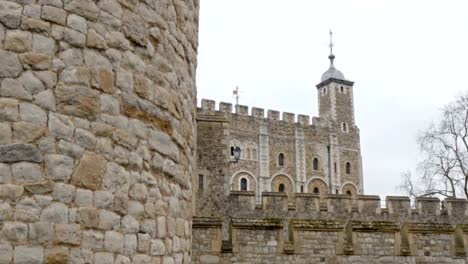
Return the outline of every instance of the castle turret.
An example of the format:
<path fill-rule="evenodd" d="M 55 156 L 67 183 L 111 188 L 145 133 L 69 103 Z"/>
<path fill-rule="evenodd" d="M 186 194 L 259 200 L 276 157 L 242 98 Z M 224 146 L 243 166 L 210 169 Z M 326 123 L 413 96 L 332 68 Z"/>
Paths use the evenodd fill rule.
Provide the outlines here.
<path fill-rule="evenodd" d="M 333 44 L 331 40 L 332 33 L 330 31 L 330 53 L 329 57 L 330 61 L 330 68 L 321 76 L 321 82 L 317 85 L 319 110 L 319 116 L 322 118 L 327 119 L 335 123 L 340 125 L 340 129 L 344 132 L 348 131 L 350 127 L 354 126 L 353 86 L 354 82 L 345 79 L 344 75 L 342 72 L 335 68 L 334 63 L 335 56 L 333 53 Z"/>
<path fill-rule="evenodd" d="M 343 183 L 351 182 L 357 185 L 357 189 L 362 193 L 362 175 L 361 158 L 359 142 L 359 132 L 355 124 L 354 114 L 353 93 L 353 86 L 354 82 L 347 80 L 342 72 L 337 69 L 334 64 L 335 56 L 333 52 L 332 32 L 330 30 L 330 56 L 329 54 L 330 65 L 328 69 L 321 77 L 321 82 L 317 85 L 319 112 L 319 117 L 325 120 L 331 128 L 327 148 L 328 155 L 327 166 L 328 185 L 330 193 L 342 193 L 344 189 Z"/>

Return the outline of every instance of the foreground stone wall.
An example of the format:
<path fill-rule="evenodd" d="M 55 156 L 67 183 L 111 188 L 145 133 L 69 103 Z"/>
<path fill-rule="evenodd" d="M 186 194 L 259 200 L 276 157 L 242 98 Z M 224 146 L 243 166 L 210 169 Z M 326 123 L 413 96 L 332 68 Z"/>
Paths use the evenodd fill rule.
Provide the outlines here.
<path fill-rule="evenodd" d="M 196 96 L 195 77 L 198 25 L 198 0 L 98 0 L 0 0 L 0 263 L 171 263 L 190 263 L 191 236 L 192 189 L 191 178 L 195 154 L 195 108 Z"/>
<path fill-rule="evenodd" d="M 442 205 L 438 199 L 431 198 L 417 199 L 415 208 L 411 208 L 409 197 L 386 197 L 386 208 L 381 208 L 380 199 L 375 196 L 359 196 L 355 199 L 340 195 L 334 195 L 323 198 L 317 195 L 303 194 L 296 194 L 294 203 L 289 203 L 286 194 L 274 193 L 263 193 L 261 203 L 257 205 L 254 193 L 242 192 L 233 192 L 230 196 L 231 209 L 228 213 L 229 217 L 222 218 L 212 217 L 195 217 L 193 223 L 193 257 L 194 263 L 355 263 L 363 264 L 374 263 L 400 263 L 411 264 L 434 263 L 468 263 L 468 204 L 466 200 L 446 199 Z M 223 234 L 224 230 L 228 230 L 228 235 Z"/>

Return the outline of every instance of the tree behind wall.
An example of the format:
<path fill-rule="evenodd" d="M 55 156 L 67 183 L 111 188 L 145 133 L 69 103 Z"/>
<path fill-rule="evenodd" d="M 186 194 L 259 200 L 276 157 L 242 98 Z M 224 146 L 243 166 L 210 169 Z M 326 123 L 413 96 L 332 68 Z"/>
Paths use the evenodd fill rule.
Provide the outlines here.
<path fill-rule="evenodd" d="M 442 109 L 440 119 L 431 125 L 418 136 L 418 143 L 423 159 L 419 164 L 418 169 L 418 175 L 415 177 L 408 172 L 402 174 L 402 184 L 400 188 L 407 192 L 411 196 L 428 196 L 459 197 L 468 198 L 468 92 L 466 94 L 459 96 L 453 101 L 448 104 Z"/>

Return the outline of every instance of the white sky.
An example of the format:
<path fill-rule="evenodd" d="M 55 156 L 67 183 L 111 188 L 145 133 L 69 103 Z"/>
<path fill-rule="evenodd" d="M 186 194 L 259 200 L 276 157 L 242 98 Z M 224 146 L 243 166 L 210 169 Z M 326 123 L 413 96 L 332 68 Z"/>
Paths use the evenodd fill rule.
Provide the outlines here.
<path fill-rule="evenodd" d="M 464 0 L 301 0 L 201 0 L 198 67 L 197 74 L 198 100 L 204 98 L 233 103 L 232 91 L 236 85 L 240 85 L 241 95 L 240 104 L 301 114 L 317 116 L 317 94 L 315 86 L 329 66 L 328 54 L 329 29 L 333 29 L 335 46 L 334 51 L 336 68 L 343 72 L 346 78 L 355 82 L 354 93 L 356 123 L 361 131 L 361 144 L 363 159 L 365 193 L 383 195 L 400 194 L 396 187 L 400 182 L 400 174 L 408 169 L 414 172 L 418 161 L 417 134 L 436 118 L 441 107 L 467 88 L 465 81 L 468 76 L 468 1 Z"/>

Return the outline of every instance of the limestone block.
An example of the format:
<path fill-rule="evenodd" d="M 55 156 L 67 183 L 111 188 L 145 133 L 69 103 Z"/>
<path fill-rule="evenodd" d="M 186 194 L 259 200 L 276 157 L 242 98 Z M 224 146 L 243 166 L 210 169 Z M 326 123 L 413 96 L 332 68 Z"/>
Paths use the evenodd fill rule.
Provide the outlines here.
<path fill-rule="evenodd" d="M 73 14 L 72 14 L 68 16 L 67 22 L 67 26 L 83 34 L 87 34 L 87 24 L 86 19 L 83 18 L 83 17 Z"/>
<path fill-rule="evenodd" d="M 33 3 L 33 1 L 25 0 L 29 3 L 28 4 L 24 6 L 23 13 L 23 15 L 27 15 L 26 16 L 38 19 L 40 18 L 41 10 L 41 6 Z"/>
<path fill-rule="evenodd" d="M 43 83 L 39 78 L 34 75 L 32 71 L 26 71 L 20 76 L 19 80 L 24 89 L 30 94 L 35 94 L 44 90 L 45 88 Z"/>
<path fill-rule="evenodd" d="M 94 254 L 94 263 L 105 264 L 114 264 L 114 257 L 112 253 L 104 252 L 98 252 Z"/>
<path fill-rule="evenodd" d="M 32 99 L 32 95 L 24 88 L 19 80 L 6 78 L 8 79 L 4 79 L 1 83 L 0 90 L 0 96 L 17 98 L 19 99 L 30 100 Z"/>
<path fill-rule="evenodd" d="M 46 109 L 51 111 L 55 111 L 56 102 L 54 94 L 52 91 L 53 90 L 46 90 L 39 93 L 33 97 L 33 102 L 38 105 Z"/>
<path fill-rule="evenodd" d="M 145 215 L 145 209 L 143 205 L 139 202 L 134 200 L 130 200 L 128 204 L 128 214 L 132 216 L 136 219 L 141 220 Z"/>
<path fill-rule="evenodd" d="M 120 69 L 117 71 L 116 82 L 116 86 L 120 88 L 121 90 L 125 92 L 130 93 L 133 91 L 133 87 L 134 83 L 133 82 L 133 78 L 132 74 L 127 71 L 124 70 L 124 69 Z"/>
<path fill-rule="evenodd" d="M 112 193 L 107 191 L 96 191 L 94 194 L 94 204 L 96 208 L 103 209 L 112 209 L 113 203 L 114 201 L 114 197 Z"/>
<path fill-rule="evenodd" d="M 54 154 L 50 154 L 46 156 L 45 160 L 47 171 L 47 178 L 54 180 L 66 180 L 70 179 L 74 166 L 74 160 L 70 157 L 64 155 Z"/>
<path fill-rule="evenodd" d="M 18 109 L 18 101 L 13 99 L 4 98 L 0 98 L 0 121 L 17 121 L 19 112 Z"/>
<path fill-rule="evenodd" d="M 100 9 L 96 6 L 94 1 L 88 0 L 72 0 L 67 3 L 64 8 L 68 11 L 83 17 L 89 20 L 94 21 L 96 20 L 99 14 Z"/>
<path fill-rule="evenodd" d="M 58 110 L 65 114 L 68 114 L 86 118 L 86 117 L 94 119 L 95 115 L 100 111 L 98 92 L 87 88 L 76 86 L 58 86 L 55 92 Z"/>
<path fill-rule="evenodd" d="M 133 260 L 132 264 L 152 264 L 152 258 L 150 256 L 138 254 L 134 256 L 133 255 Z"/>
<path fill-rule="evenodd" d="M 160 239 L 153 239 L 151 242 L 151 255 L 156 256 L 161 256 L 166 254 L 166 250 L 164 242 Z"/>
<path fill-rule="evenodd" d="M 174 263 L 174 258 L 170 256 L 167 256 L 163 257 L 163 259 L 162 264 L 174 264 L 175 262 Z"/>
<path fill-rule="evenodd" d="M 101 94 L 101 111 L 105 113 L 108 113 L 114 115 L 118 115 L 120 111 L 120 107 L 119 100 L 114 97 L 110 95 L 105 94 Z"/>
<path fill-rule="evenodd" d="M 101 67 L 94 67 L 91 72 L 91 86 L 92 86 L 105 92 L 108 93 L 112 94 L 114 90 L 114 75 L 112 71 L 107 68 Z"/>
<path fill-rule="evenodd" d="M 46 180 L 45 181 L 37 182 L 36 183 L 24 184 L 24 188 L 29 192 L 33 194 L 44 194 L 48 193 L 52 191 L 54 187 L 54 183 L 52 181 Z"/>
<path fill-rule="evenodd" d="M 90 132 L 84 129 L 79 129 L 79 128 L 75 130 L 75 143 L 84 148 L 90 150 L 94 150 L 96 146 L 96 141 L 97 143 L 96 137 Z"/>
<path fill-rule="evenodd" d="M 81 207 L 79 210 L 79 215 L 80 223 L 84 226 L 90 228 L 97 228 L 99 225 L 99 213 L 97 209 L 96 208 L 88 207 Z"/>
<path fill-rule="evenodd" d="M 148 234 L 143 233 L 139 233 L 137 234 L 138 242 L 138 246 L 137 248 L 138 252 L 146 254 L 149 254 L 149 251 L 151 243 L 151 236 Z"/>
<path fill-rule="evenodd" d="M 0 163 L 0 182 L 1 184 L 6 183 L 10 183 L 11 181 L 11 168 L 8 164 L 2 163 Z"/>
<path fill-rule="evenodd" d="M 85 47 L 86 41 L 86 35 L 83 34 L 75 30 L 69 28 L 65 28 L 64 33 L 64 38 L 63 36 L 64 41 L 74 46 L 81 47 Z"/>
<path fill-rule="evenodd" d="M 137 200 L 142 201 L 146 200 L 146 199 L 148 193 L 147 188 L 144 184 L 138 183 L 133 185 L 129 193 L 130 197 Z"/>
<path fill-rule="evenodd" d="M 100 250 L 102 250 L 104 246 L 104 236 L 102 232 L 94 230 L 84 230 L 83 233 L 82 247 L 85 249 Z"/>
<path fill-rule="evenodd" d="M 101 12 L 99 16 L 98 22 L 103 25 L 107 26 L 109 29 L 118 30 L 120 29 L 122 24 L 121 20 L 106 12 Z"/>
<path fill-rule="evenodd" d="M 39 264 L 43 263 L 44 253 L 44 251 L 42 247 L 34 246 L 16 246 L 14 250 L 14 263 L 17 264 Z"/>
<path fill-rule="evenodd" d="M 122 255 L 117 255 L 116 259 L 115 260 L 114 264 L 131 264 L 131 261 L 129 257 Z"/>
<path fill-rule="evenodd" d="M 157 217 L 157 236 L 158 238 L 162 238 L 166 237 L 167 232 L 166 217 L 162 216 L 158 216 L 160 217 Z"/>
<path fill-rule="evenodd" d="M 47 131 L 45 127 L 28 122 L 15 122 L 17 123 L 13 123 L 13 134 L 16 142 L 19 143 L 31 143 L 35 141 L 41 137 L 45 135 L 46 131 Z"/>
<path fill-rule="evenodd" d="M 52 264 L 70 263 L 69 262 L 69 251 L 67 247 L 55 247 L 49 248 L 49 247 L 45 249 L 45 263 Z"/>
<path fill-rule="evenodd" d="M 26 17 L 23 17 L 21 24 L 21 29 L 30 31 L 35 32 L 37 32 L 49 34 L 51 30 L 51 26 L 50 23 L 39 19 L 30 18 Z"/>
<path fill-rule="evenodd" d="M 50 89 L 55 88 L 55 87 L 57 83 L 57 73 L 56 73 L 52 71 L 36 71 L 35 70 L 34 75 L 41 80 L 46 87 L 46 88 Z"/>
<path fill-rule="evenodd" d="M 75 204 L 80 207 L 92 207 L 93 205 L 93 192 L 89 190 L 83 189 L 78 188 L 76 192 L 75 199 Z"/>
<path fill-rule="evenodd" d="M 27 240 L 28 231 L 28 227 L 27 224 L 20 222 L 5 222 L 1 231 L 1 236 L 11 243 L 25 243 Z"/>
<path fill-rule="evenodd" d="M 49 154 L 56 153 L 56 146 L 55 139 L 51 137 L 41 137 L 37 142 L 37 144 L 40 150 L 45 153 L 51 153 Z"/>
<path fill-rule="evenodd" d="M 53 113 L 49 113 L 49 120 L 48 125 L 51 136 L 68 140 L 71 140 L 72 137 L 74 132 L 74 128 L 72 123 L 71 122 L 67 117 Z"/>
<path fill-rule="evenodd" d="M 23 67 L 20 62 L 17 55 L 14 53 L 2 50 L 0 50 L 0 57 L 2 58 L 2 62 L 0 65 L 0 78 L 14 78 L 19 76 L 23 69 Z"/>
<path fill-rule="evenodd" d="M 54 200 L 64 203 L 70 203 L 73 201 L 75 194 L 76 190 L 75 186 L 68 184 L 60 183 L 56 183 L 54 187 L 53 194 Z"/>
<path fill-rule="evenodd" d="M 47 37 L 41 34 L 34 34 L 32 40 L 32 50 L 37 53 L 42 53 L 50 55 L 54 55 L 56 51 L 56 41 L 52 38 Z"/>
<path fill-rule="evenodd" d="M 138 232 L 139 228 L 139 223 L 134 217 L 130 215 L 127 215 L 123 217 L 121 222 L 122 226 L 122 229 L 124 233 L 134 233 Z"/>
<path fill-rule="evenodd" d="M 37 223 L 33 223 L 29 224 L 29 238 L 33 244 L 42 244 L 47 243 L 53 241 L 54 235 L 54 225 L 48 222 L 35 222 Z"/>
<path fill-rule="evenodd" d="M 106 171 L 104 175 L 102 185 L 102 189 L 107 190 L 113 192 L 117 192 L 128 193 L 129 187 L 129 173 L 122 167 L 117 164 L 112 162 L 108 162 Z"/>
<path fill-rule="evenodd" d="M 122 50 L 128 50 L 132 49 L 132 47 L 129 41 L 125 38 L 124 34 L 118 31 L 109 31 L 111 32 L 106 32 L 104 37 L 107 45 L 108 45 L 108 47 L 117 49 Z"/>
<path fill-rule="evenodd" d="M 123 254 L 128 255 L 126 256 L 131 256 L 135 254 L 137 249 L 137 235 L 135 234 L 126 234 L 124 238 L 124 247 Z"/>
<path fill-rule="evenodd" d="M 63 224 L 68 223 L 68 208 L 65 204 L 61 203 L 53 203 L 50 205 L 42 211 L 40 218 L 41 222 L 46 222 L 59 224 Z"/>
<path fill-rule="evenodd" d="M 122 193 L 118 193 L 115 195 L 114 206 L 114 211 L 115 211 L 122 214 L 126 214 L 127 212 L 129 199 L 127 194 Z"/>
<path fill-rule="evenodd" d="M 63 9 L 51 6 L 43 6 L 42 9 L 41 18 L 47 21 L 48 21 L 62 25 L 65 25 L 66 23 L 67 16 L 67 12 Z"/>
<path fill-rule="evenodd" d="M 7 244 L 0 244 L 0 263 L 11 263 L 11 261 L 13 258 L 13 248 L 11 245 Z"/>
<path fill-rule="evenodd" d="M 0 22 L 4 24 L 6 27 L 11 28 L 18 28 L 20 24 L 22 11 L 23 10 L 22 6 L 16 3 L 14 3 L 10 1 L 0 1 Z"/>
<path fill-rule="evenodd" d="M 102 49 L 106 49 L 107 47 L 107 45 L 105 39 L 94 30 L 92 29 L 88 30 L 86 45 L 91 48 Z"/>
<path fill-rule="evenodd" d="M 14 210 L 8 203 L 4 202 L 2 203 L 0 203 L 0 220 L 3 221 L 13 221 L 14 217 L 13 218 L 14 212 Z"/>
<path fill-rule="evenodd" d="M 83 53 L 84 60 L 86 65 L 89 67 L 101 67 L 107 69 L 112 69 L 112 65 L 108 59 L 100 53 L 97 51 L 89 49 L 85 49 Z"/>
<path fill-rule="evenodd" d="M 80 245 L 81 241 L 81 232 L 82 232 L 79 224 L 56 224 L 55 227 L 55 236 L 54 241 L 61 243 L 72 245 Z"/>
<path fill-rule="evenodd" d="M 104 1 L 99 1 L 98 6 L 100 9 L 104 11 L 113 15 L 118 18 L 121 18 L 123 13 L 120 4 L 118 3 L 114 0 L 102 0 Z"/>
<path fill-rule="evenodd" d="M 0 162 L 19 162 L 24 161 L 35 162 L 37 163 L 42 162 L 43 158 L 40 152 L 35 146 L 28 144 L 9 144 L 5 145 L 0 145 Z"/>
<path fill-rule="evenodd" d="M 125 12 L 124 12 L 122 29 L 127 38 L 131 39 L 132 40 L 142 46 L 146 46 L 147 34 L 148 36 L 147 28 L 144 22 L 141 17 L 132 12 L 128 11 L 127 11 Z"/>
<path fill-rule="evenodd" d="M 9 124 L 5 122 L 0 122 L 0 144 L 8 144 L 12 143 L 12 133 L 11 128 Z"/>
<path fill-rule="evenodd" d="M 84 60 L 83 59 L 81 49 L 75 48 L 69 48 L 67 49 L 66 49 L 60 53 L 59 52 L 59 57 L 67 67 L 73 66 L 77 66 L 82 64 Z"/>
<path fill-rule="evenodd" d="M 104 247 L 106 251 L 108 251 L 116 253 L 121 253 L 123 252 L 124 244 L 124 235 L 118 232 L 112 231 L 107 231 L 105 234 Z"/>
<path fill-rule="evenodd" d="M 40 165 L 35 163 L 25 162 L 18 162 L 20 163 L 16 163 L 12 164 L 12 171 L 13 179 L 17 182 L 23 183 L 34 182 L 40 181 L 42 177 L 42 170 Z"/>
<path fill-rule="evenodd" d="M 85 86 L 89 86 L 90 74 L 89 69 L 85 67 L 74 67 L 76 68 L 67 69 L 63 70 L 60 74 L 59 79 L 65 83 L 66 84 L 80 84 Z"/>
<path fill-rule="evenodd" d="M 126 68 L 135 73 L 144 73 L 145 71 L 146 66 L 144 62 L 140 57 L 133 53 L 129 51 L 126 51 L 122 59 L 122 66 Z"/>
<path fill-rule="evenodd" d="M 24 53 L 19 55 L 19 58 L 24 67 L 28 69 L 43 70 L 45 70 L 50 69 L 51 65 L 52 65 L 51 56 L 46 54 L 40 53 L 34 53 L 30 52 L 32 53 Z"/>
<path fill-rule="evenodd" d="M 45 126 L 47 122 L 47 116 L 46 112 L 39 107 L 34 104 L 28 103 L 20 103 L 19 108 L 20 110 L 19 114 L 22 121 L 30 122 L 37 125 L 41 126 Z"/>
<path fill-rule="evenodd" d="M 99 213 L 99 229 L 106 230 L 116 229 L 120 227 L 120 223 L 121 219 L 119 215 L 118 215 L 113 212 L 104 210 L 100 210 Z"/>
<path fill-rule="evenodd" d="M 10 30 L 6 32 L 6 35 L 4 43 L 4 49 L 19 53 L 30 51 L 31 51 L 32 47 L 32 35 L 31 33 L 27 31 L 15 30 Z"/>
<path fill-rule="evenodd" d="M 136 7 L 138 3 L 138 0 L 117 0 L 120 4 L 132 10 L 134 10 Z"/>

